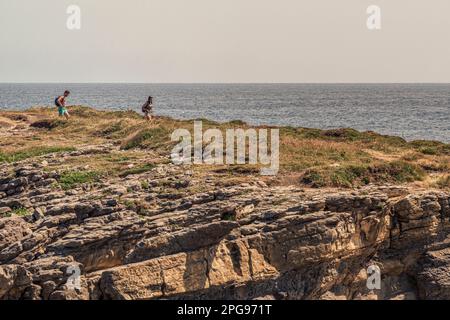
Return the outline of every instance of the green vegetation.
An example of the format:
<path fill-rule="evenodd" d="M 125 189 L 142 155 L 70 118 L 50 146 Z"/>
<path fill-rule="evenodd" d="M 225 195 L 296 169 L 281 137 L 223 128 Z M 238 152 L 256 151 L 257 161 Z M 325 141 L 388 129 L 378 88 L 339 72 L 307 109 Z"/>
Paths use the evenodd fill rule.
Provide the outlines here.
<path fill-rule="evenodd" d="M 326 141 L 345 142 L 357 142 L 370 143 L 372 146 L 381 145 L 396 147 L 406 146 L 408 144 L 403 138 L 378 134 L 370 131 L 362 132 L 349 128 L 344 128 L 325 130 L 306 128 L 283 127 L 280 131 L 285 135 L 301 139 L 317 139 Z"/>
<path fill-rule="evenodd" d="M 403 183 L 423 180 L 425 176 L 424 170 L 417 166 L 403 161 L 394 161 L 387 163 L 381 163 L 374 165 L 348 165 L 334 168 L 316 169 L 312 169 L 307 171 L 302 178 L 302 182 L 313 187 L 323 187 L 327 186 L 342 187 L 350 187 L 372 183 L 383 183 L 387 182 L 394 183 Z"/>
<path fill-rule="evenodd" d="M 224 212 L 221 216 L 221 220 L 230 221 L 236 221 L 236 218 L 237 220 L 236 214 L 234 210 L 232 211 L 228 211 Z"/>
<path fill-rule="evenodd" d="M 124 203 L 125 207 L 129 210 L 132 211 L 136 211 L 137 207 L 137 204 L 133 201 L 129 200 L 125 200 Z"/>
<path fill-rule="evenodd" d="M 376 177 L 376 181 L 388 180 L 393 179 L 391 181 L 400 183 L 418 181 L 423 180 L 426 174 L 424 170 L 418 166 L 414 164 L 409 163 L 402 161 L 393 161 L 393 162 L 381 164 L 371 168 L 371 174 Z"/>
<path fill-rule="evenodd" d="M 431 141 L 417 140 L 409 143 L 410 147 L 411 146 L 420 152 L 427 155 L 436 155 L 443 154 L 450 155 L 450 145 L 441 142 L 435 141 Z"/>
<path fill-rule="evenodd" d="M 29 209 L 24 208 L 20 207 L 22 208 L 17 208 L 12 210 L 11 215 L 24 216 L 28 215 L 30 214 L 28 210 Z"/>
<path fill-rule="evenodd" d="M 145 190 L 147 190 L 151 187 L 150 186 L 148 182 L 149 181 L 141 181 L 141 188 Z"/>
<path fill-rule="evenodd" d="M 125 127 L 124 121 L 121 120 L 107 125 L 105 128 L 101 129 L 99 133 L 103 136 L 109 136 L 113 135 L 122 131 Z"/>
<path fill-rule="evenodd" d="M 126 177 L 130 175 L 143 173 L 146 172 L 151 171 L 154 167 L 155 169 L 155 165 L 151 163 L 149 163 L 131 168 L 124 171 L 119 174 L 120 177 Z"/>
<path fill-rule="evenodd" d="M 54 108 L 35 108 L 22 112 L 1 111 L 1 120 L 9 125 L 15 121 L 32 124 L 32 135 L 25 134 L 18 139 L 0 139 L 0 163 L 10 163 L 47 154 L 76 150 L 79 146 L 107 144 L 121 148 L 95 154 L 82 154 L 65 159 L 62 163 L 49 163 L 45 171 L 64 171 L 55 187 L 69 189 L 83 183 L 97 182 L 102 176 L 115 177 L 125 177 L 150 171 L 158 164 L 170 162 L 170 152 L 175 142 L 171 142 L 171 134 L 175 129 L 182 128 L 193 131 L 193 120 L 176 120 L 164 117 L 157 117 L 150 123 L 144 120 L 141 114 L 131 111 L 102 111 L 80 106 L 70 106 L 71 120 L 67 121 L 58 118 Z M 306 128 L 280 127 L 280 171 L 276 177 L 264 178 L 267 184 L 297 184 L 316 187 L 354 187 L 369 184 L 379 184 L 388 183 L 401 184 L 415 182 L 425 187 L 434 187 L 447 188 L 450 180 L 450 144 L 434 141 L 417 141 L 407 142 L 403 138 L 377 134 L 373 132 L 362 132 L 348 128 L 325 130 Z M 260 175 L 260 165 L 195 165 L 189 168 L 194 176 L 217 178 L 221 185 L 229 185 L 248 182 L 251 177 Z M 230 128 L 250 129 L 251 126 L 239 120 L 222 123 L 203 119 L 203 129 L 216 128 L 223 130 Z M 73 168 L 87 167 L 90 171 L 77 171 Z M 145 190 L 147 186 L 144 180 L 141 185 Z M 200 184 L 188 188 L 201 188 Z M 264 126 L 255 128 L 270 128 Z"/>
<path fill-rule="evenodd" d="M 100 172 L 92 171 L 66 171 L 61 174 L 58 181 L 63 190 L 67 190 L 72 189 L 76 187 L 81 184 L 95 182 L 99 180 L 101 176 Z"/>
<path fill-rule="evenodd" d="M 121 149 L 125 150 L 129 150 L 135 148 L 142 148 L 146 147 L 155 148 L 159 147 L 161 144 L 165 143 L 170 142 L 170 136 L 171 132 L 166 129 L 162 127 L 154 127 L 156 128 L 144 129 L 140 130 L 135 134 L 125 140 L 121 145 Z"/>
<path fill-rule="evenodd" d="M 148 204 L 138 200 L 134 200 L 126 199 L 127 200 L 123 200 L 122 202 L 128 210 L 136 212 L 137 214 L 141 216 L 145 216 L 145 214 L 148 210 L 149 208 Z"/>
<path fill-rule="evenodd" d="M 10 212 L 3 214 L 3 217 L 7 217 L 18 216 L 23 217 L 31 214 L 28 209 L 21 207 L 17 207 L 19 208 L 13 208 Z"/>
<path fill-rule="evenodd" d="M 42 156 L 47 154 L 63 152 L 75 151 L 76 149 L 72 147 L 61 147 L 53 146 L 49 147 L 46 146 L 42 147 L 34 147 L 27 149 L 17 151 L 8 153 L 2 152 L 0 150 L 0 163 L 4 162 L 11 163 L 35 157 Z"/>

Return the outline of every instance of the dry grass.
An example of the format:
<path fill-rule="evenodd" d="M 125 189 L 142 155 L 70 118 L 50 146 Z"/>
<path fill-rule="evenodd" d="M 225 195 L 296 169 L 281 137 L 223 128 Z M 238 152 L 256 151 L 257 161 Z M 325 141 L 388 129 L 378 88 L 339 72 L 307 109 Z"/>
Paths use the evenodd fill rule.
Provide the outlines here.
<path fill-rule="evenodd" d="M 437 180 L 436 185 L 439 188 L 446 189 L 450 189 L 450 175 L 446 175 L 441 177 Z"/>
<path fill-rule="evenodd" d="M 171 148 L 175 143 L 170 140 L 171 133 L 179 127 L 193 131 L 193 121 L 183 121 L 160 117 L 151 123 L 146 122 L 140 115 L 132 111 L 108 112 L 85 107 L 76 106 L 68 108 L 72 116 L 69 121 L 62 120 L 56 116 L 55 108 L 35 108 L 22 112 L 8 112 L 4 111 L 0 113 L 0 162 L 13 162 L 49 153 L 56 153 L 76 149 L 85 145 L 100 145 L 108 143 L 117 146 L 117 150 L 110 153 L 69 158 L 63 169 L 80 166 L 88 166 L 90 171 L 101 172 L 111 175 L 124 176 L 133 166 L 138 171 L 150 169 L 155 164 L 162 161 L 169 161 Z M 448 187 L 448 177 L 450 173 L 450 144 L 430 141 L 419 141 L 407 142 L 401 138 L 381 135 L 371 132 L 360 132 L 350 129 L 325 130 L 284 127 L 280 129 L 280 173 L 272 182 L 283 184 L 302 184 L 315 187 L 335 186 L 340 187 L 351 187 L 371 183 L 407 183 L 417 181 L 433 181 L 433 186 Z M 244 181 L 249 177 L 258 175 L 258 166 L 242 165 L 238 166 L 194 166 L 192 170 L 203 176 L 218 176 L 225 182 Z M 230 128 L 249 128 L 248 124 L 238 121 L 219 123 L 203 119 L 203 129 L 216 128 L 223 130 Z M 9 133 L 12 126 L 16 126 L 20 133 L 12 138 Z M 431 174 L 434 179 L 427 179 Z M 31 124 L 33 128 L 26 129 Z"/>

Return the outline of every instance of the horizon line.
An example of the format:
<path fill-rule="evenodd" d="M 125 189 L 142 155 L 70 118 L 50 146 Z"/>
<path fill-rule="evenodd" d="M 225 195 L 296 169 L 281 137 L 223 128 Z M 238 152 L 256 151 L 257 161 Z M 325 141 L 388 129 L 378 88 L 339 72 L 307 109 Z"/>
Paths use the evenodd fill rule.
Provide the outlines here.
<path fill-rule="evenodd" d="M 4 82 L 0 81 L 0 84 L 170 84 L 174 84 L 178 85 L 183 84 L 189 85 L 198 84 L 222 85 L 233 84 L 262 84 L 260 85 L 269 84 L 302 84 L 307 85 L 324 84 L 341 85 L 350 84 L 355 85 L 362 84 L 360 85 L 393 84 L 450 84 L 450 82 L 113 82 L 59 82 Z"/>

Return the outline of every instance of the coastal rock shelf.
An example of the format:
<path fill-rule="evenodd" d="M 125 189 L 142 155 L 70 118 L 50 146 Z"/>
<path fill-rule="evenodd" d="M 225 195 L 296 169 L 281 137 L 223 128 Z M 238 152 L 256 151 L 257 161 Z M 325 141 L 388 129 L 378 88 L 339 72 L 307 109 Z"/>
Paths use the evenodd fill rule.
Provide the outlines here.
<path fill-rule="evenodd" d="M 189 175 L 179 168 L 168 165 L 129 179 L 114 181 L 88 191 L 67 192 L 51 190 L 52 176 L 37 165 L 17 167 L 12 175 L 0 178 L 4 194 L 0 202 L 0 212 L 5 216 L 19 206 L 32 214 L 22 216 L 14 215 L 0 219 L 0 298 L 5 299 L 152 299 L 158 298 L 233 299 L 275 298 L 279 299 L 360 298 L 442 298 L 450 296 L 448 271 L 450 267 L 450 243 L 447 236 L 450 225 L 450 194 L 436 191 L 413 192 L 401 187 L 370 187 L 355 191 L 314 191 L 291 187 L 268 187 L 258 181 L 203 193 L 185 195 L 160 193 L 150 187 L 143 189 L 138 182 L 142 180 L 158 182 L 168 175 L 188 179 Z M 368 290 L 366 286 L 366 268 L 375 264 L 381 268 L 382 290 Z M 75 265 L 80 271 L 80 287 L 73 290 L 66 285 Z M 114 193 L 142 203 L 142 208 L 127 206 L 123 198 L 115 198 Z M 101 196 L 107 189 L 111 198 Z M 151 208 L 144 208 L 146 203 L 151 204 Z"/>
<path fill-rule="evenodd" d="M 165 141 L 174 127 L 187 124 L 160 117 L 150 126 L 136 114 L 127 112 L 102 112 L 80 107 L 71 109 L 72 118 L 69 123 L 53 118 L 52 110 L 38 109 L 22 114 L 12 112 L 0 114 L 0 174 L 0 299 L 322 299 L 450 299 L 450 193 L 445 187 L 445 176 L 448 172 L 448 144 L 411 144 L 395 138 L 343 130 L 325 131 L 289 128 L 281 131 L 281 170 L 278 177 L 262 177 L 254 167 L 175 166 L 169 161 L 170 142 Z M 381 288 L 370 288 L 368 282 L 374 267 L 380 271 Z M 351 185 L 344 187 L 329 186 L 332 181 Z M 442 188 L 435 187 L 435 181 L 441 181 Z"/>

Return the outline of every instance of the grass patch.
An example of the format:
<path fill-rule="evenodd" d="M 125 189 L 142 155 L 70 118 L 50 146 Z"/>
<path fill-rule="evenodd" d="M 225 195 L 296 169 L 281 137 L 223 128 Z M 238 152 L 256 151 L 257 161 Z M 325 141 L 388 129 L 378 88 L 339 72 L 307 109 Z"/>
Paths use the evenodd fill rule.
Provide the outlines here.
<path fill-rule="evenodd" d="M 247 126 L 247 123 L 241 120 L 233 120 L 231 121 L 230 121 L 224 124 L 227 124 L 225 125 L 235 126 L 239 126 L 243 127 Z"/>
<path fill-rule="evenodd" d="M 30 124 L 31 127 L 41 129 L 46 129 L 50 130 L 54 129 L 58 127 L 66 127 L 68 124 L 68 122 L 63 120 L 57 119 L 42 119 L 44 120 L 39 120 Z"/>
<path fill-rule="evenodd" d="M 150 164 L 144 164 L 144 165 L 131 168 L 124 171 L 119 174 L 120 177 L 126 177 L 130 175 L 139 174 L 150 171 L 154 168 L 156 167 L 154 166 L 156 165 L 148 163 Z"/>
<path fill-rule="evenodd" d="M 309 185 L 324 186 L 350 187 L 372 183 L 402 183 L 421 180 L 425 172 L 432 175 L 429 180 L 435 187 L 436 173 L 444 177 L 450 175 L 450 145 L 435 141 L 416 141 L 408 142 L 399 137 L 383 135 L 368 131 L 364 132 L 347 128 L 324 130 L 308 128 L 280 127 L 280 172 L 273 182 L 291 185 L 303 181 Z M 164 161 L 170 162 L 170 152 L 175 142 L 171 142 L 171 134 L 175 129 L 184 128 L 192 133 L 194 120 L 176 120 L 165 117 L 156 117 L 152 123 L 145 122 L 141 114 L 131 111 L 102 111 L 80 106 L 70 106 L 69 111 L 73 117 L 68 121 L 57 118 L 55 108 L 38 107 L 20 113 L 0 112 L 0 121 L 10 122 L 35 121 L 33 135 L 24 135 L 15 141 L 11 139 L 1 139 L 0 163 L 9 163 L 47 154 L 75 150 L 75 148 L 61 148 L 61 146 L 101 145 L 106 143 L 121 147 L 122 151 L 105 154 L 94 154 L 69 157 L 64 161 L 64 170 L 68 171 L 89 165 L 89 171 L 101 172 L 102 176 L 115 177 L 143 173 L 154 168 L 154 164 L 148 164 L 148 150 L 150 150 L 155 164 Z M 220 183 L 230 185 L 240 182 L 245 182 L 248 176 L 259 176 L 259 166 L 246 165 L 216 166 L 202 165 L 192 167 L 193 173 L 207 176 L 220 177 Z M 262 129 L 270 127 L 253 127 L 239 120 L 221 123 L 203 119 L 203 130 L 214 128 L 221 129 L 224 135 L 227 128 Z M 65 174 L 62 178 L 66 189 L 81 183 L 95 181 L 95 174 L 82 173 L 80 178 L 75 174 Z M 50 163 L 46 170 L 61 170 L 60 164 Z M 448 182 L 443 178 L 440 184 L 445 186 Z M 55 188 L 60 188 L 60 183 L 55 183 Z"/>
<path fill-rule="evenodd" d="M 94 182 L 98 181 L 101 176 L 99 172 L 93 171 L 66 171 L 61 174 L 58 181 L 63 190 L 67 190 L 72 189 L 76 187 L 81 184 Z"/>
<path fill-rule="evenodd" d="M 350 142 L 354 143 L 358 142 L 375 147 L 380 145 L 394 147 L 398 147 L 407 146 L 407 142 L 403 138 L 392 136 L 383 135 L 370 131 L 362 132 L 349 128 L 343 128 L 324 130 L 309 128 L 304 128 L 284 127 L 280 129 L 280 134 L 300 139 L 317 139 L 327 141 L 346 142 Z"/>
<path fill-rule="evenodd" d="M 12 210 L 10 214 L 13 215 L 21 216 L 21 217 L 29 215 L 31 213 L 27 210 L 29 209 L 24 208 L 20 207 L 22 208 L 17 208 Z"/>
<path fill-rule="evenodd" d="M 444 189 L 450 189 L 450 175 L 449 175 L 442 177 L 437 180 L 436 185 L 438 187 Z"/>
<path fill-rule="evenodd" d="M 119 132 L 123 130 L 125 126 L 122 120 L 108 125 L 103 129 L 99 131 L 102 136 L 109 136 Z"/>
<path fill-rule="evenodd" d="M 244 164 L 246 165 L 237 164 L 233 164 L 235 165 L 224 165 L 212 170 L 215 173 L 223 174 L 236 175 L 255 175 L 259 174 L 260 170 L 258 166 L 259 165 Z"/>
<path fill-rule="evenodd" d="M 360 164 L 369 164 L 374 161 L 369 154 L 361 150 L 361 147 L 349 143 L 333 141 L 324 141 L 320 139 L 300 139 L 290 136 L 282 136 L 280 144 L 280 167 L 285 172 L 301 172 L 313 168 L 324 168 L 331 165 L 340 166 L 351 163 Z"/>
<path fill-rule="evenodd" d="M 126 200 L 125 199 L 124 204 L 126 208 L 127 209 L 132 211 L 136 211 L 137 207 L 136 203 L 133 201 L 129 200 Z"/>
<path fill-rule="evenodd" d="M 233 210 L 229 210 L 231 211 L 227 211 L 221 214 L 221 220 L 230 221 L 235 221 L 237 220 L 237 216 L 235 211 Z"/>
<path fill-rule="evenodd" d="M 145 190 L 147 190 L 151 187 L 150 186 L 148 182 L 149 181 L 141 181 L 141 188 Z"/>
<path fill-rule="evenodd" d="M 330 179 L 333 186 L 352 187 L 355 183 L 362 184 L 368 184 L 370 180 L 367 174 L 367 166 L 349 165 L 349 166 L 337 169 L 331 175 Z"/>
<path fill-rule="evenodd" d="M 318 188 L 326 186 L 328 183 L 325 178 L 325 173 L 315 169 L 310 169 L 312 170 L 309 170 L 304 174 L 301 182 L 305 184 L 309 185 L 312 187 Z"/>
<path fill-rule="evenodd" d="M 31 158 L 53 153 L 66 152 L 75 151 L 76 149 L 72 147 L 34 147 L 32 148 L 18 151 L 10 153 L 6 153 L 0 152 L 0 163 L 5 163 L 3 162 L 11 163 Z"/>
<path fill-rule="evenodd" d="M 386 178 L 392 182 L 397 182 L 401 183 L 417 181 L 421 181 L 425 177 L 426 173 L 417 165 L 402 161 L 393 161 L 393 162 L 381 164 L 369 169 L 372 176 L 376 177 L 376 181 L 381 181 Z"/>
<path fill-rule="evenodd" d="M 426 155 L 450 155 L 450 144 L 446 144 L 438 141 L 433 141 L 417 140 L 409 143 L 410 147 L 411 146 L 420 152 Z"/>
<path fill-rule="evenodd" d="M 403 183 L 423 180 L 426 174 L 420 167 L 413 164 L 402 161 L 395 161 L 387 163 L 380 163 L 372 165 L 347 165 L 334 168 L 311 169 L 306 171 L 302 178 L 302 182 L 315 188 L 326 187 L 346 187 L 346 188 L 364 185 L 371 183 L 383 183 L 387 182 L 396 183 Z"/>
<path fill-rule="evenodd" d="M 122 150 L 128 150 L 136 148 L 142 148 L 149 147 L 156 148 L 164 143 L 170 142 L 170 134 L 168 130 L 164 128 L 160 127 L 153 128 L 143 129 L 128 137 L 122 142 L 121 147 Z"/>
<path fill-rule="evenodd" d="M 363 133 L 360 132 L 354 129 L 348 128 L 340 128 L 338 129 L 334 129 L 326 130 L 322 132 L 322 136 L 333 139 L 339 140 L 352 141 L 361 140 L 363 137 Z"/>
<path fill-rule="evenodd" d="M 88 118 L 88 119 L 97 117 L 101 115 L 101 111 L 89 107 L 83 106 L 69 106 L 68 108 L 70 113 L 73 117 Z"/>

